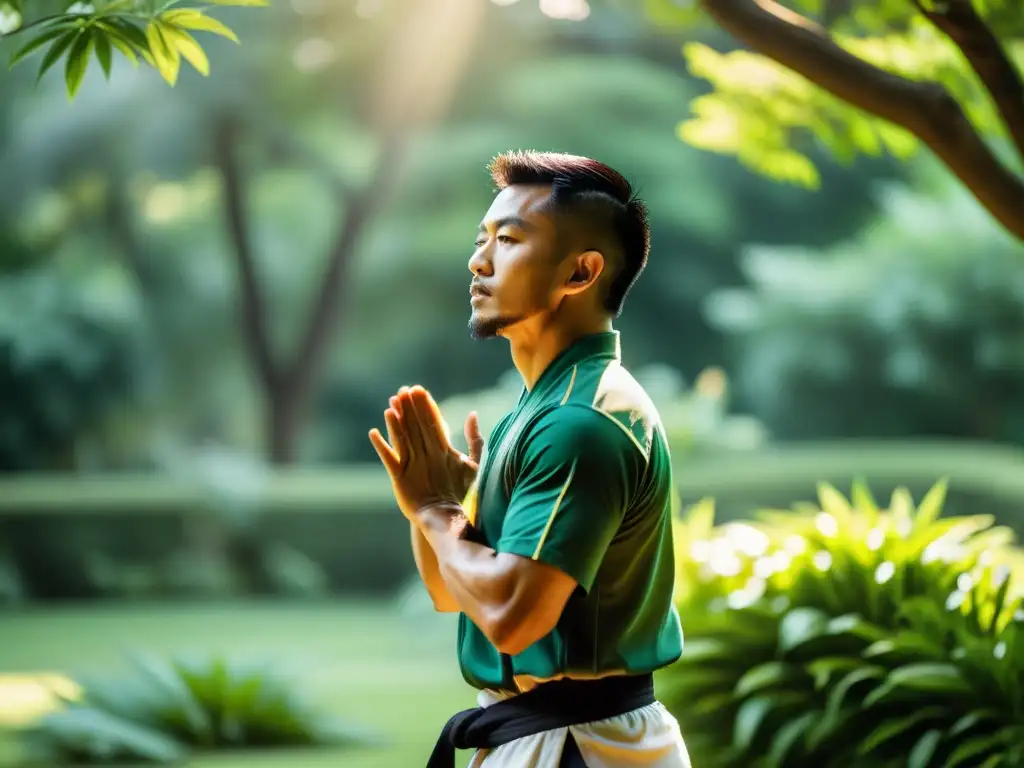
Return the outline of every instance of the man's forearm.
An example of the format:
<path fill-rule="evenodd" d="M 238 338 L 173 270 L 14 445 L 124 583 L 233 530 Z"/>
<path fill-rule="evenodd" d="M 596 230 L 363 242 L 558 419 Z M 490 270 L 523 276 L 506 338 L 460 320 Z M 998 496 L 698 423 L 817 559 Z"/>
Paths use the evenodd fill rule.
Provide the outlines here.
<path fill-rule="evenodd" d="M 499 557 L 495 550 L 467 539 L 463 534 L 467 521 L 460 508 L 455 505 L 444 505 L 418 512 L 418 525 L 436 559 L 439 572 L 449 594 L 458 606 L 479 628 L 493 640 L 495 635 L 499 635 L 510 617 L 508 610 L 514 596 L 514 576 L 507 561 Z"/>
<path fill-rule="evenodd" d="M 436 610 L 440 612 L 457 612 L 460 606 L 448 590 L 440 571 L 437 556 L 420 527 L 415 524 L 411 523 L 411 539 L 413 555 L 418 571 Z"/>

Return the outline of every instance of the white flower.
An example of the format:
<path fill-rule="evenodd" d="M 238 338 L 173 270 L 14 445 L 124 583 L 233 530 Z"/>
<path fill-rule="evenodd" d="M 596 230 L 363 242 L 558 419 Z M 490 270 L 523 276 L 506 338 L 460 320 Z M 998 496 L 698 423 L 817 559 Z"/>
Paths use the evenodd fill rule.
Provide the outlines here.
<path fill-rule="evenodd" d="M 81 2 L 76 2 L 67 9 L 66 13 L 70 15 L 89 15 L 95 13 L 95 8 L 91 3 Z"/>

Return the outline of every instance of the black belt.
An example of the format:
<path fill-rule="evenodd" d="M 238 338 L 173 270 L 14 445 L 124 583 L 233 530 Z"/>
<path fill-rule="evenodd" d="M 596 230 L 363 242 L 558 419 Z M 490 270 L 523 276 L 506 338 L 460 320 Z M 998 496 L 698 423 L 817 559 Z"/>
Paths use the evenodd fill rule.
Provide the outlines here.
<path fill-rule="evenodd" d="M 566 679 L 543 683 L 525 693 L 497 702 L 485 708 L 477 707 L 457 713 L 445 725 L 425 768 L 455 768 L 455 749 L 491 749 L 524 737 L 559 728 L 587 723 L 618 716 L 655 702 L 653 675 L 634 676 L 614 676 L 593 680 L 576 680 Z M 564 768 L 574 768 L 585 765 L 570 735 L 560 766 Z"/>

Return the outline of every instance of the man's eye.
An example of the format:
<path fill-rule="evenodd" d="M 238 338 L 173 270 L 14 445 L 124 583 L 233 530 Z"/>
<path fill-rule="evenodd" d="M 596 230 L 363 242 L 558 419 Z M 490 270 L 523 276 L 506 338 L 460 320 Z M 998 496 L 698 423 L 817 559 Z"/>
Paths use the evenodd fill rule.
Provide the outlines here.
<path fill-rule="evenodd" d="M 486 244 L 487 240 L 485 239 L 478 239 L 475 243 L 475 247 L 478 249 L 482 247 Z"/>
<path fill-rule="evenodd" d="M 497 238 L 498 242 L 505 244 L 511 244 L 515 242 L 514 238 L 506 235 L 499 235 Z"/>

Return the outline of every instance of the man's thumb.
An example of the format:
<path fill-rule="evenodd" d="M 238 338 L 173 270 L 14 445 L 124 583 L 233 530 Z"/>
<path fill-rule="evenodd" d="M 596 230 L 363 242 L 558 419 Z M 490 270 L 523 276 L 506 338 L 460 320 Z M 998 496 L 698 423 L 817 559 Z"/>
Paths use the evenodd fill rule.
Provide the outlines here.
<path fill-rule="evenodd" d="M 476 412 L 472 412 L 468 415 L 465 425 L 464 433 L 470 453 L 470 457 L 473 461 L 479 463 L 485 442 L 480 430 L 478 416 Z"/>

